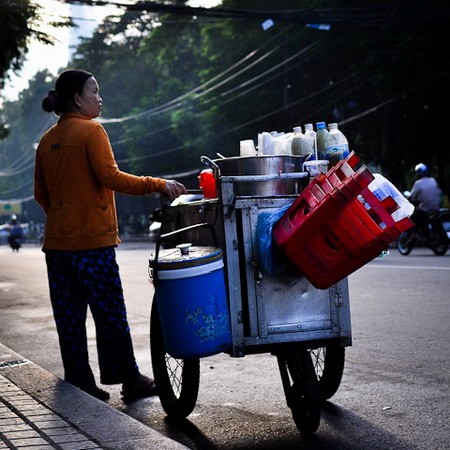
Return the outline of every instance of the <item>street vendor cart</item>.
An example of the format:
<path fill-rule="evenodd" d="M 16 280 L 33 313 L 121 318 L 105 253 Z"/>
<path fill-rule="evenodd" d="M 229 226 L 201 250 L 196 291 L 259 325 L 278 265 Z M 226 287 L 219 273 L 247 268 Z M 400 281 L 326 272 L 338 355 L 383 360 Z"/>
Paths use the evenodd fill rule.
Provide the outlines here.
<path fill-rule="evenodd" d="M 195 408 L 199 386 L 201 356 L 222 352 L 234 357 L 266 352 L 274 355 L 277 359 L 286 399 L 296 425 L 302 433 L 312 433 L 319 427 L 322 401 L 334 395 L 340 384 L 344 366 L 345 347 L 352 344 L 348 284 L 346 276 L 325 290 L 314 287 L 296 267 L 284 261 L 283 270 L 270 272 L 264 267 L 258 242 L 261 220 L 292 205 L 309 181 L 309 173 L 302 170 L 302 158 L 295 156 L 260 156 L 212 160 L 202 156 L 202 161 L 213 169 L 217 184 L 217 198 L 199 200 L 161 208 L 158 212 L 161 223 L 161 235 L 157 242 L 155 254 L 150 259 L 151 273 L 155 288 L 155 296 L 152 307 L 150 337 L 152 365 L 162 407 L 170 417 L 186 418 Z M 221 295 L 208 292 L 211 280 L 201 271 L 204 266 L 212 266 L 212 271 L 223 272 L 226 307 L 213 312 L 205 310 Z M 189 322 L 193 332 L 192 339 L 176 335 L 185 324 Z M 208 346 L 208 338 L 220 340 L 216 348 Z M 194 340 L 198 337 L 202 348 L 197 355 Z M 187 277 L 192 285 L 183 285 Z M 177 349 L 177 345 L 185 345 L 189 348 Z M 223 333 L 224 323 L 229 333 Z M 200 248 L 200 255 L 193 257 Z M 266 165 L 260 170 L 257 165 Z M 178 272 L 185 274 L 177 278 Z"/>

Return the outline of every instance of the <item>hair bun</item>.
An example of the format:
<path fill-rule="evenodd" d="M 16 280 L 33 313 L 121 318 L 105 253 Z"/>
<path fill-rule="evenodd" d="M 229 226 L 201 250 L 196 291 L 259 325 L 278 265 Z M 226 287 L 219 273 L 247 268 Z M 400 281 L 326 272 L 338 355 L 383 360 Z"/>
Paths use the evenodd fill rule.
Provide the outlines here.
<path fill-rule="evenodd" d="M 52 89 L 48 93 L 47 97 L 43 98 L 42 105 L 43 109 L 47 112 L 52 112 L 55 110 L 55 106 L 57 99 L 58 95 L 56 91 Z"/>

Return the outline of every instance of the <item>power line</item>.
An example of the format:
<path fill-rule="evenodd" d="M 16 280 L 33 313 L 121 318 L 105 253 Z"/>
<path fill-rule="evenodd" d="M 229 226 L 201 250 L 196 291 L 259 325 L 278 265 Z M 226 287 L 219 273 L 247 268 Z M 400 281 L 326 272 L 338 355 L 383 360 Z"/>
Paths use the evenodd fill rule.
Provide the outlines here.
<path fill-rule="evenodd" d="M 278 69 L 289 62 L 293 59 L 303 54 L 307 51 L 311 49 L 315 44 L 315 43 L 307 47 L 302 49 L 289 58 L 274 66 L 262 73 L 241 84 L 236 87 L 231 89 L 225 93 L 219 94 L 219 97 L 225 97 L 236 90 L 243 86 L 251 83 L 255 80 L 257 80 L 266 75 Z M 218 104 L 222 105 L 231 101 L 239 97 L 243 94 L 238 94 L 232 97 L 231 97 L 225 101 L 222 101 Z M 244 94 L 261 86 L 272 79 L 270 78 L 256 85 L 252 89 L 248 89 Z M 164 127 L 157 130 L 153 133 L 152 132 L 145 134 L 148 136 L 160 131 L 166 130 L 170 128 L 170 124 L 169 126 Z M 182 110 L 186 111 L 193 108 L 189 105 L 183 107 Z M 218 97 L 214 97 L 207 100 L 206 104 L 214 101 Z M 123 143 L 127 139 L 122 139 L 113 143 L 114 144 Z M 230 77 L 225 81 L 229 81 L 235 77 Z M 279 72 L 276 77 L 282 76 Z M 204 113 L 199 113 L 195 115 L 198 116 Z M 216 85 L 213 90 L 220 86 Z M 124 161 L 128 161 L 131 159 L 121 160 Z M 243 70 L 238 73 L 240 74 L 243 73 Z M 177 107 L 179 108 L 183 105 L 179 105 Z M 162 113 L 168 111 L 160 111 Z M 203 92 L 199 97 L 204 94 Z M 210 90 L 208 93 L 212 91 Z M 175 147 L 178 149 L 179 147 Z"/>
<path fill-rule="evenodd" d="M 47 130 L 51 123 L 55 122 L 54 116 L 50 116 L 42 127 L 32 140 L 32 142 L 24 147 L 24 148 L 29 150 L 22 151 L 16 159 L 10 162 L 9 166 L 3 168 L 0 172 L 0 177 L 8 177 L 18 175 L 25 172 L 34 166 L 35 151 L 34 144 L 39 140 L 43 133 Z"/>
<path fill-rule="evenodd" d="M 64 0 L 68 3 L 76 3 L 94 6 L 115 6 L 130 11 L 144 11 L 156 13 L 214 18 L 219 19 L 233 19 L 264 20 L 269 18 L 275 21 L 306 24 L 317 23 L 328 23 L 350 25 L 378 26 L 382 24 L 396 25 L 401 24 L 416 25 L 417 23 L 444 22 L 448 20 L 450 11 L 448 3 L 441 1 L 413 3 L 412 2 L 398 3 L 373 4 L 356 7 L 341 7 L 310 8 L 275 10 L 256 10 L 216 7 L 212 8 L 194 7 L 185 5 L 158 3 L 150 1 L 141 1 L 133 3 L 121 1 L 87 0 Z"/>
<path fill-rule="evenodd" d="M 260 87 L 278 77 L 282 76 L 281 72 L 276 73 L 279 68 L 301 55 L 305 54 L 308 50 L 307 58 L 312 58 L 325 51 L 329 50 L 335 46 L 340 45 L 342 41 L 349 37 L 345 35 L 341 35 L 339 39 L 333 41 L 331 45 L 313 52 L 310 51 L 316 46 L 317 42 L 311 44 L 307 47 L 302 49 L 276 65 L 241 83 L 220 94 L 203 102 L 206 104 L 214 102 L 218 97 L 220 101 L 217 105 L 223 105 L 239 98 Z M 274 71 L 275 73 L 273 76 L 268 78 L 261 82 L 253 85 L 253 87 L 247 89 L 224 100 L 223 98 L 234 92 L 245 87 L 266 76 Z M 170 125 L 145 133 L 146 137 L 153 135 L 165 130 L 170 129 Z M 190 105 L 179 104 L 178 107 L 185 111 L 191 110 L 194 106 Z M 115 145 L 126 142 L 131 140 L 131 138 L 126 138 L 112 143 Z M 290 71 L 295 69 L 298 65 L 302 64 L 303 60 L 301 60 L 288 68 Z M 308 98 L 319 94 L 322 90 L 321 88 L 317 92 L 307 96 Z M 196 116 L 203 115 L 204 111 L 196 114 Z M 212 79 L 219 79 L 219 75 Z M 123 159 L 124 163 L 130 159 Z"/>
<path fill-rule="evenodd" d="M 214 84 L 215 82 L 253 58 L 255 56 L 264 48 L 271 44 L 275 40 L 289 30 L 287 29 L 282 31 L 264 43 L 259 47 L 251 51 L 242 58 L 228 67 L 224 70 L 210 79 L 187 92 L 163 104 L 141 112 L 119 118 L 100 118 L 99 122 L 104 124 L 121 123 L 131 120 L 140 119 L 144 117 L 148 117 L 180 107 L 182 101 L 210 86 L 208 92 L 213 90 L 221 84 L 218 83 Z M 260 61 L 271 55 L 275 50 L 279 48 L 281 44 L 280 44 L 260 57 Z M 233 79 L 235 76 L 231 76 L 220 82 L 222 84 L 226 81 Z M 243 70 L 248 70 L 246 65 Z M 193 98 L 197 98 L 199 94 L 198 95 Z"/>
<path fill-rule="evenodd" d="M 215 135 L 222 136 L 231 133 L 251 124 L 253 124 L 276 114 L 284 110 L 289 109 L 308 99 L 320 94 L 327 90 L 337 87 L 341 84 L 355 77 L 354 73 L 342 79 L 331 86 L 327 86 L 315 92 L 294 101 L 280 108 L 271 111 L 250 120 L 237 126 L 218 133 Z M 193 144 L 186 145 L 185 143 L 174 147 L 149 154 L 120 160 L 119 162 L 135 162 L 144 160 L 158 156 L 166 155 L 192 146 Z M 351 90 L 357 89 L 354 85 Z M 367 79 L 362 83 L 368 83 Z M 342 94 L 343 95 L 349 92 L 348 91 Z M 202 138 L 198 138 L 199 141 Z"/>

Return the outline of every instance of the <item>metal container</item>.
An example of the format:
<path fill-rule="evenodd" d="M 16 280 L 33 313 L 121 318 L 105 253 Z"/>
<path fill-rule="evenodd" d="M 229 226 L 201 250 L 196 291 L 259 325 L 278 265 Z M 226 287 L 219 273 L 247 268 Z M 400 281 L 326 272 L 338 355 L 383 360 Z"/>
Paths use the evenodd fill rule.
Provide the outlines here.
<path fill-rule="evenodd" d="M 219 246 L 224 246 L 223 226 L 222 228 L 223 219 L 221 219 L 222 211 L 217 200 L 210 200 L 206 199 L 204 200 L 191 202 L 174 206 L 167 207 L 163 209 L 164 219 L 161 228 L 161 235 L 182 228 L 201 223 L 208 223 L 214 227 Z M 186 241 L 195 243 L 197 245 L 213 245 L 214 241 L 211 232 L 205 228 L 199 228 L 183 234 L 182 236 L 173 236 L 169 243 L 174 246 Z"/>
<path fill-rule="evenodd" d="M 286 155 L 262 155 L 256 156 L 232 157 L 212 160 L 213 164 L 218 168 L 220 176 L 256 176 L 253 182 L 243 182 L 237 181 L 234 188 L 236 195 L 243 196 L 270 196 L 298 194 L 302 190 L 305 180 L 291 177 L 282 177 L 269 179 L 263 176 L 299 173 L 303 171 L 302 166 L 304 158 L 300 156 Z M 262 177 L 258 181 L 258 176 Z"/>

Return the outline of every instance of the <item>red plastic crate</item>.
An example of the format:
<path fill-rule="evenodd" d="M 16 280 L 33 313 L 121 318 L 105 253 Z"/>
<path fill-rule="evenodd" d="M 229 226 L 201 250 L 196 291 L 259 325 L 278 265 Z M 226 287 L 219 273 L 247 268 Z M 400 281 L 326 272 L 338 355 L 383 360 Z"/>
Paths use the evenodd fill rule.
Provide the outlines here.
<path fill-rule="evenodd" d="M 342 161 L 328 172 L 315 178 L 273 228 L 273 236 L 279 247 L 316 288 L 326 289 L 347 276 L 380 254 L 398 236 L 414 224 L 407 218 L 395 223 L 391 215 L 398 207 L 395 201 L 389 197 L 381 201 L 369 190 L 368 185 L 374 178 L 365 165 L 356 170 L 359 159 L 353 152 L 346 160 Z"/>

